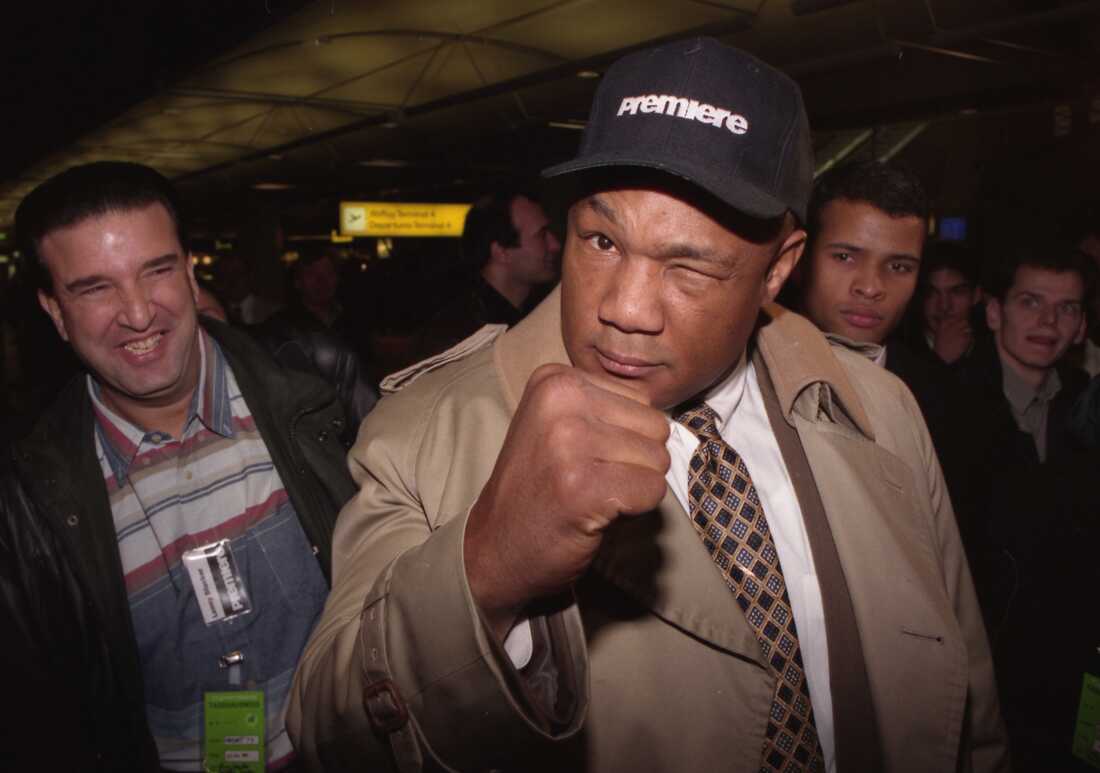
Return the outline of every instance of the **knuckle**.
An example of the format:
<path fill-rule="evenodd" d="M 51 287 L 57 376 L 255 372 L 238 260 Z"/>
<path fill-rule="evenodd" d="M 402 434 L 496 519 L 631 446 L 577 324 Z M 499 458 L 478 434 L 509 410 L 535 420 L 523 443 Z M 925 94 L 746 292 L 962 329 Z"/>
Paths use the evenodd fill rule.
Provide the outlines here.
<path fill-rule="evenodd" d="M 586 483 L 587 473 L 583 468 L 577 465 L 571 465 L 564 468 L 557 477 L 558 487 L 561 494 L 568 495 L 574 495 L 578 492 L 583 490 Z"/>
<path fill-rule="evenodd" d="M 546 451 L 552 453 L 560 449 L 572 449 L 582 440 L 585 433 L 582 420 L 575 416 L 564 416 L 552 423 L 548 431 L 548 447 Z"/>
<path fill-rule="evenodd" d="M 563 370 L 565 366 L 554 363 L 549 363 L 538 366 L 532 373 L 529 379 L 529 385 L 533 387 L 537 386 L 547 379 Z"/>

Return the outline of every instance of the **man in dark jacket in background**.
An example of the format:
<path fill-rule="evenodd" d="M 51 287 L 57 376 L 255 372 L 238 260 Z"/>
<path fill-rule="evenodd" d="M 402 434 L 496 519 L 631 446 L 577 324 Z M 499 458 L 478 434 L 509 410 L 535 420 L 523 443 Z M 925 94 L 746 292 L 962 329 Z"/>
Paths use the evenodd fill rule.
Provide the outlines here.
<path fill-rule="evenodd" d="M 249 337 L 211 320 L 198 321 L 195 306 L 197 289 L 171 185 L 151 168 L 103 161 L 71 169 L 43 183 L 24 199 L 16 215 L 16 231 L 32 269 L 40 272 L 39 302 L 88 371 L 70 383 L 14 457 L 38 512 L 59 535 L 76 577 L 83 583 L 108 646 L 109 672 L 134 732 L 129 750 L 113 752 L 146 769 L 200 770 L 219 740 L 203 708 L 235 690 L 259 691 L 266 727 L 257 727 L 257 758 L 277 768 L 292 762 L 293 752 L 283 726 L 284 703 L 298 657 L 328 594 L 332 528 L 339 508 L 354 490 L 343 462 L 344 417 L 332 390 L 314 377 L 280 369 Z"/>
<path fill-rule="evenodd" d="M 1093 285 L 1091 267 L 1079 259 L 1071 245 L 1024 236 L 992 268 L 983 286 L 987 295 L 986 320 L 993 339 L 979 342 L 956 370 L 959 381 L 947 407 L 959 428 L 938 450 L 966 542 L 989 631 L 1005 717 L 1017 770 L 1085 770 L 1090 768 L 1070 756 L 1083 675 L 1099 666 L 1100 626 L 1092 613 L 1094 592 L 1100 581 L 1095 550 L 1100 533 L 1095 514 L 1100 511 L 1100 491 L 1094 481 L 1100 458 L 1086 453 L 1067 428 L 1071 406 L 1087 385 L 1087 376 L 1066 362 L 1066 350 L 1083 339 L 1086 323 L 1085 306 Z"/>
<path fill-rule="evenodd" d="M 426 358 L 445 350 L 469 336 L 486 324 L 513 325 L 522 319 L 533 305 L 530 301 L 535 290 L 558 279 L 561 246 L 541 205 L 533 196 L 511 188 L 505 188 L 484 196 L 473 204 L 465 219 L 461 250 L 465 273 L 449 301 L 430 317 L 422 330 L 417 348 L 419 358 Z"/>

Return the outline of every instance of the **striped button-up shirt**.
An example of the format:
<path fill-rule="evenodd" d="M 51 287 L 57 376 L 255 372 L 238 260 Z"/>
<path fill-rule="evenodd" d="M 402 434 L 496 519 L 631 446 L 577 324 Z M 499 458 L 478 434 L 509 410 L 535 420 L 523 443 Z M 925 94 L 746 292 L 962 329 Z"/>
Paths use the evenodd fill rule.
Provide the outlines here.
<path fill-rule="evenodd" d="M 216 342 L 201 331 L 200 379 L 180 438 L 138 428 L 110 409 L 101 397 L 99 386 L 90 375 L 87 383 L 95 412 L 96 446 L 109 495 L 144 680 L 146 712 L 165 769 L 201 770 L 202 704 L 204 691 L 231 689 L 230 670 L 221 666 L 220 657 L 236 650 L 245 655 L 239 674 L 241 688 L 265 691 L 268 768 L 277 769 L 290 761 L 294 755 L 284 726 L 285 706 L 295 665 L 324 604 L 328 585 L 232 372 Z M 227 539 L 252 607 L 245 615 L 205 624 L 188 571 L 181 560 L 184 552 Z"/>

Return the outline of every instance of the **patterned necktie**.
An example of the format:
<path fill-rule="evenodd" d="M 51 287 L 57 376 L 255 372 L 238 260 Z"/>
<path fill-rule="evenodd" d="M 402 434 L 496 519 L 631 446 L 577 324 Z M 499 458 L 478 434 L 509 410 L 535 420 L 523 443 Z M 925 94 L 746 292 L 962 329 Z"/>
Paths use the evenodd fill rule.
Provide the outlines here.
<path fill-rule="evenodd" d="M 758 639 L 765 659 L 777 678 L 762 757 L 761 771 L 823 771 L 824 761 L 817 735 L 794 619 L 778 556 L 759 497 L 742 457 L 718 435 L 715 412 L 703 403 L 677 416 L 677 421 L 688 427 L 701 441 L 690 461 L 688 487 L 691 520 Z"/>

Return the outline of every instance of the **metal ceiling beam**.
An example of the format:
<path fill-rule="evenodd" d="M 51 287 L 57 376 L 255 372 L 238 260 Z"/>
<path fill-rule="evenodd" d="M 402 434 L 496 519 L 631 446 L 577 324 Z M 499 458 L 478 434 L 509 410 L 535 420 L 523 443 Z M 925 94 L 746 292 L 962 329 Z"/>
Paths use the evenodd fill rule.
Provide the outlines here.
<path fill-rule="evenodd" d="M 839 164 L 869 140 L 873 135 L 873 129 L 864 129 L 857 134 L 852 140 L 834 154 L 817 168 L 814 173 L 815 180 Z"/>
<path fill-rule="evenodd" d="M 878 156 L 879 162 L 885 162 L 889 161 L 906 147 L 929 127 L 930 122 L 922 122 L 913 127 L 908 131 L 892 146 Z"/>
<path fill-rule="evenodd" d="M 181 87 L 166 88 L 165 93 L 174 96 L 209 99 L 213 100 L 258 103 L 276 105 L 295 105 L 313 107 L 362 116 L 365 111 L 383 112 L 395 108 L 393 104 L 303 96 L 284 95 L 266 92 L 256 92 L 209 88 Z"/>
<path fill-rule="evenodd" d="M 1079 2 L 1052 10 L 1020 15 L 1001 20 L 956 28 L 940 29 L 930 37 L 929 44 L 944 47 L 982 38 L 996 37 L 1006 32 L 1057 23 L 1068 22 L 1087 17 L 1100 15 L 1100 3 L 1095 0 L 1083 0 Z"/>
<path fill-rule="evenodd" d="M 1054 10 L 1021 15 L 993 22 L 950 29 L 941 29 L 931 35 L 925 43 L 938 48 L 944 48 L 999 35 L 1005 32 L 1050 24 L 1060 23 L 1100 15 L 1100 3 L 1095 0 L 1085 0 L 1080 2 Z M 867 63 L 887 58 L 900 58 L 904 47 L 916 47 L 915 42 L 889 41 L 855 51 L 795 63 L 781 67 L 794 78 Z"/>
<path fill-rule="evenodd" d="M 449 43 L 472 43 L 537 57 L 553 61 L 562 61 L 563 57 L 543 49 L 522 44 L 499 40 L 479 34 L 449 33 L 432 30 L 402 29 L 384 29 L 380 30 L 365 30 L 342 32 L 322 35 L 315 38 L 281 42 L 212 63 L 194 74 L 199 75 L 213 71 L 228 65 L 279 51 L 311 45 L 327 45 L 339 40 L 359 38 L 411 38 L 433 43 L 437 45 Z"/>

